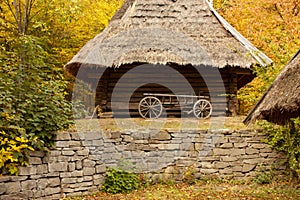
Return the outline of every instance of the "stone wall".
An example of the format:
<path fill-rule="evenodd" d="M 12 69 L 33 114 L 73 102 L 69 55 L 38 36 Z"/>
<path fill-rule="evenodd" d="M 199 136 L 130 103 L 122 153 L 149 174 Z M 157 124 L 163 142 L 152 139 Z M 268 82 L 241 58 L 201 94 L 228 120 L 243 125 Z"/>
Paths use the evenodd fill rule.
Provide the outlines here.
<path fill-rule="evenodd" d="M 0 178 L 0 199 L 58 199 L 64 197 L 83 195 L 98 191 L 104 179 L 106 168 L 117 166 L 139 173 L 147 174 L 152 180 L 165 179 L 185 180 L 193 177 L 200 178 L 205 176 L 230 177 L 241 179 L 254 177 L 259 170 L 274 167 L 279 173 L 284 170 L 285 156 L 275 151 L 261 141 L 267 137 L 259 132 L 247 130 L 233 131 L 224 130 L 216 131 L 187 131 L 175 132 L 169 131 L 151 132 L 151 130 L 140 130 L 138 131 L 106 132 L 97 131 L 77 132 L 62 132 L 56 134 L 55 148 L 49 152 L 32 152 L 28 167 L 20 167 L 19 176 L 15 177 L 4 176 Z"/>

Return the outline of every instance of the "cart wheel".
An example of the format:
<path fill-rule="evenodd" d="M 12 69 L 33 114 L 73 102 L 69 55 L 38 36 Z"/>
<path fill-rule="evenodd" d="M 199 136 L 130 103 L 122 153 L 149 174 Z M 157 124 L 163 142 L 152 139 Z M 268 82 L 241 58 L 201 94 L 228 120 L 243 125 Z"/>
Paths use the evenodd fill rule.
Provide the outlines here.
<path fill-rule="evenodd" d="M 195 117 L 199 118 L 200 119 L 206 119 L 210 117 L 212 113 L 212 106 L 210 102 L 204 99 L 201 99 L 197 101 L 194 105 L 193 110 Z"/>
<path fill-rule="evenodd" d="M 162 112 L 162 105 L 161 101 L 157 98 L 152 96 L 146 96 L 148 97 L 144 97 L 139 103 L 139 105 L 138 110 L 140 115 L 144 118 L 159 118 Z"/>

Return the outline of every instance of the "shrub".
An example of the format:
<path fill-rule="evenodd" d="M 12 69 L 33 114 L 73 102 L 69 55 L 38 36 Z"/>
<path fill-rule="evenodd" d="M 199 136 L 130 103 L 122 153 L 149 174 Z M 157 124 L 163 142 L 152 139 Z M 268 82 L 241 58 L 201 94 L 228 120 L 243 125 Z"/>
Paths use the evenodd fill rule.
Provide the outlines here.
<path fill-rule="evenodd" d="M 114 194 L 119 193 L 123 193 L 131 191 L 139 188 L 140 184 L 140 181 L 138 176 L 137 175 L 127 171 L 116 168 L 108 168 L 107 172 L 106 173 L 106 177 L 103 186 L 102 191 Z"/>
<path fill-rule="evenodd" d="M 13 152 L 13 159 L 2 158 L 2 167 L 11 169 L 9 166 L 13 165 L 15 168 L 11 174 L 17 174 L 16 170 L 16 164 L 24 165 L 24 159 L 26 154 L 26 150 L 33 148 L 36 150 L 46 150 L 53 145 L 53 132 L 68 128 L 72 122 L 71 117 L 71 103 L 66 100 L 65 96 L 66 82 L 58 68 L 51 64 L 51 58 L 43 48 L 43 42 L 39 39 L 32 36 L 21 36 L 10 43 L 13 50 L 10 53 L 0 48 L 0 125 L 2 133 L 1 140 L 6 142 L 1 145 L 1 155 L 9 155 Z"/>
<path fill-rule="evenodd" d="M 267 122 L 260 123 L 260 126 L 267 132 L 269 137 L 267 142 L 275 149 L 286 153 L 288 157 L 288 163 L 291 170 L 296 174 L 299 179 L 300 177 L 300 118 L 295 118 L 297 119 L 291 119 L 291 121 L 285 125 L 283 126 L 275 125 L 271 123 Z"/>

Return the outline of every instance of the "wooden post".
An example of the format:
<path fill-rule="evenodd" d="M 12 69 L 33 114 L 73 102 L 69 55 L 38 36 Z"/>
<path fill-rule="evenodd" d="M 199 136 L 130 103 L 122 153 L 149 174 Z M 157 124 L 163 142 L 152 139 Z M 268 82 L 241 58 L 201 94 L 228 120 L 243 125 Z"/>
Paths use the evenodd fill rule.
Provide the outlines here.
<path fill-rule="evenodd" d="M 237 103 L 237 74 L 233 68 L 229 69 L 229 81 L 230 79 L 229 86 L 228 103 L 228 109 L 231 116 L 236 116 L 238 111 L 237 108 L 238 108 Z"/>

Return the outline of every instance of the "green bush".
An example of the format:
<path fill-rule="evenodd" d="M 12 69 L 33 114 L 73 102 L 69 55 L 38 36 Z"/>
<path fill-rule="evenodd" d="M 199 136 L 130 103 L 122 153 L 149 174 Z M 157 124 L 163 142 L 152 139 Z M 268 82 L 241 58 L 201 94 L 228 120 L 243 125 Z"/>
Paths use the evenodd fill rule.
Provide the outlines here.
<path fill-rule="evenodd" d="M 140 181 L 138 176 L 137 175 L 127 171 L 116 168 L 108 168 L 103 186 L 102 191 L 114 194 L 119 193 L 125 193 L 139 188 L 140 186 Z"/>
<path fill-rule="evenodd" d="M 300 178 L 300 118 L 295 118 L 297 119 L 291 119 L 290 122 L 283 126 L 275 125 L 271 123 L 267 122 L 260 123 L 260 125 L 268 134 L 268 140 L 267 142 L 275 149 L 286 153 L 288 157 L 288 162 L 289 166 L 293 173 L 295 173 L 298 178 Z"/>
<path fill-rule="evenodd" d="M 18 153 L 14 153 L 14 159 L 18 159 L 19 161 L 14 160 L 14 164 L 26 165 L 22 159 L 26 155 L 26 151 L 32 148 L 36 150 L 46 150 L 53 145 L 53 132 L 68 128 L 72 122 L 71 117 L 72 116 L 71 103 L 67 101 L 65 97 L 67 84 L 62 75 L 62 71 L 57 68 L 54 64 L 51 64 L 51 56 L 43 49 L 46 48 L 41 40 L 32 36 L 21 36 L 8 44 L 12 48 L 10 52 L 0 47 L 0 125 L 2 133 L 1 140 L 11 142 L 15 141 L 19 138 L 23 138 L 27 146 L 23 146 L 19 149 Z M 1 150 L 2 156 L 13 152 L 2 143 Z M 7 168 L 10 163 L 5 160 L 3 168 Z M 22 133 L 14 130 L 23 130 Z M 11 174 L 18 174 L 16 172 Z"/>

